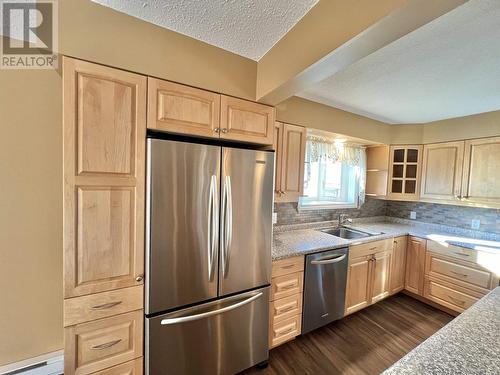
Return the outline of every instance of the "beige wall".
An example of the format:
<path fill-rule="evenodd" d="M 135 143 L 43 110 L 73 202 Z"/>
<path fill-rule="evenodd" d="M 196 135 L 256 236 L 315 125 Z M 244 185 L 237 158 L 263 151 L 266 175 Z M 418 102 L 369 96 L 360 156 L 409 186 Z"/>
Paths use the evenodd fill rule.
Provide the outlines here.
<path fill-rule="evenodd" d="M 53 71 L 0 71 L 0 296 L 0 366 L 6 364 L 61 349 L 63 345 L 62 313 L 62 92 L 60 75 Z M 60 52 L 76 57 L 240 97 L 255 99 L 256 62 L 97 5 L 87 0 L 60 1 Z"/>
<path fill-rule="evenodd" d="M 60 77 L 56 71 L 0 71 L 0 307 L 0 365 L 60 349 L 62 344 L 62 145 Z"/>

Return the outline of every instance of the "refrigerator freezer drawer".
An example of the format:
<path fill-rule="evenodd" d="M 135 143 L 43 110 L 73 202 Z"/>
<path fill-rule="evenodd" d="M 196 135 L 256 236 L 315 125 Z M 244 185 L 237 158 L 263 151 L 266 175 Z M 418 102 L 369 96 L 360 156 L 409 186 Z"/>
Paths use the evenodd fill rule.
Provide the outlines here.
<path fill-rule="evenodd" d="M 145 326 L 146 332 L 146 345 L 145 349 L 146 363 L 146 374 L 153 375 L 161 375 L 192 374 L 201 375 L 224 374 L 234 374 L 268 359 L 268 340 L 269 288 L 267 287 L 201 305 L 151 318 L 146 318 Z"/>

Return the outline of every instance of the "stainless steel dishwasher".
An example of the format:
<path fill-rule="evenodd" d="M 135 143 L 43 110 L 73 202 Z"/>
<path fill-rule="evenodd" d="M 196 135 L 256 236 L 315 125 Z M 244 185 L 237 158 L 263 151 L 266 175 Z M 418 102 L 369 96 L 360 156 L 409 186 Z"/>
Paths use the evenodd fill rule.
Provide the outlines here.
<path fill-rule="evenodd" d="M 348 262 L 348 248 L 341 248 L 312 254 L 306 256 L 305 273 L 304 298 L 302 333 L 306 333 L 338 319 L 344 316 L 346 283 Z"/>

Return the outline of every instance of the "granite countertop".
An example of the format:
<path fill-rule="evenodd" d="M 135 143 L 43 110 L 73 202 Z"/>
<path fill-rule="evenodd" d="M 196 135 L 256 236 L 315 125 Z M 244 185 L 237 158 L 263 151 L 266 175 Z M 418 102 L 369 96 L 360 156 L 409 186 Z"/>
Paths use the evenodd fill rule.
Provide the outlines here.
<path fill-rule="evenodd" d="M 276 227 L 273 238 L 272 260 L 275 260 L 332 249 L 399 236 L 408 235 L 478 250 L 500 254 L 500 234 L 470 230 L 406 220 L 386 217 L 375 217 L 377 218 L 361 219 L 355 220 L 350 227 L 375 235 L 365 238 L 348 240 L 339 238 L 319 231 L 318 229 L 337 226 L 337 222 L 325 222 Z"/>
<path fill-rule="evenodd" d="M 499 286 L 409 353 L 383 373 L 384 375 L 395 374 L 482 374 L 500 374 L 500 288 Z"/>

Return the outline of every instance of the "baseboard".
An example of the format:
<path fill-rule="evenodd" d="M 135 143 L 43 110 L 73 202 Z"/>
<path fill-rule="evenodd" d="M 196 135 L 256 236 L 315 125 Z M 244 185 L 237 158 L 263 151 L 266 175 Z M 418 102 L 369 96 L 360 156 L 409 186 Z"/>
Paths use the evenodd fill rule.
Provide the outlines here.
<path fill-rule="evenodd" d="M 49 353 L 43 355 L 8 364 L 0 367 L 0 375 L 48 375 L 58 375 L 63 374 L 63 350 Z"/>
<path fill-rule="evenodd" d="M 450 315 L 457 317 L 456 316 L 460 315 L 460 313 L 451 309 L 450 309 L 426 298 L 404 289 L 400 292 L 431 306 L 435 308 L 445 312 L 449 314 Z"/>

